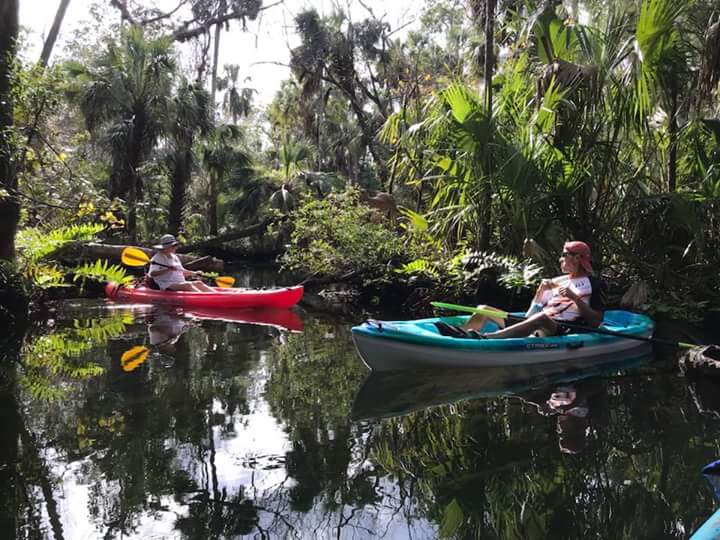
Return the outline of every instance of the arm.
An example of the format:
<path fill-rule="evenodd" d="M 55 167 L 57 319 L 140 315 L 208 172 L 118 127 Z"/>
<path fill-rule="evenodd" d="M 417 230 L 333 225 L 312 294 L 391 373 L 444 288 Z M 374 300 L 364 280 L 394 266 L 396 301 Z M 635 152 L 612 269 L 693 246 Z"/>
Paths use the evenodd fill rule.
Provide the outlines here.
<path fill-rule="evenodd" d="M 534 297 L 529 308 L 524 316 L 529 317 L 542 310 L 547 300 L 544 298 L 547 292 L 557 286 L 554 279 L 543 279 L 537 289 Z"/>
<path fill-rule="evenodd" d="M 192 271 L 185 269 L 181 262 L 179 258 L 176 258 L 177 264 L 176 269 L 181 271 L 182 272 L 184 277 L 186 278 L 191 277 L 197 277 L 197 273 L 196 271 Z"/>
<path fill-rule="evenodd" d="M 582 318 L 586 321 L 589 326 L 598 327 L 602 323 L 604 316 L 604 309 L 596 309 L 587 304 L 586 302 L 582 301 L 580 297 L 568 287 L 561 287 L 559 291 L 560 295 L 565 297 L 573 301 L 577 307 Z"/>

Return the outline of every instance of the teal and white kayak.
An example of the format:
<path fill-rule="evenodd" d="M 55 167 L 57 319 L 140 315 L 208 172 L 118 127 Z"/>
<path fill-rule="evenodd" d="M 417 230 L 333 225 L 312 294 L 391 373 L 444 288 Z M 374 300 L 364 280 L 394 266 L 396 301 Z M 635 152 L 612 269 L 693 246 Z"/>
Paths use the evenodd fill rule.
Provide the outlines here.
<path fill-rule="evenodd" d="M 461 325 L 467 320 L 468 316 L 456 316 L 403 321 L 367 321 L 352 329 L 353 339 L 361 357 L 368 367 L 376 371 L 386 371 L 424 367 L 473 367 L 519 365 L 564 361 L 623 352 L 642 346 L 646 342 L 624 337 L 591 332 L 566 334 L 562 336 L 491 339 L 458 338 L 440 335 L 434 323 L 440 320 L 448 324 Z M 607 311 L 600 329 L 648 339 L 654 331 L 654 322 L 647 316 L 630 312 L 618 311 Z M 494 323 L 488 322 L 482 331 L 489 332 L 498 328 Z"/>

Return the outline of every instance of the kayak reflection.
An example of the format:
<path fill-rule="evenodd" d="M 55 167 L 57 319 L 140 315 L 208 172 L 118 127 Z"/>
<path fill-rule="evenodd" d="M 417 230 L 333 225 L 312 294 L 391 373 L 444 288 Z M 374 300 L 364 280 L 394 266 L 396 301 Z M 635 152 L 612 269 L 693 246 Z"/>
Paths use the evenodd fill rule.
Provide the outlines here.
<path fill-rule="evenodd" d="M 176 351 L 176 346 L 182 335 L 199 321 L 215 321 L 264 326 L 291 332 L 301 332 L 304 327 L 302 318 L 294 311 L 287 309 L 226 309 L 196 308 L 188 309 L 159 306 L 148 306 L 139 305 L 123 308 L 131 313 L 137 322 L 147 324 L 148 339 L 146 344 L 134 346 L 123 353 L 120 360 L 122 369 L 127 372 L 133 371 L 145 362 L 152 350 L 164 354 L 173 355 Z"/>
<path fill-rule="evenodd" d="M 535 389 L 565 383 L 570 383 L 639 366 L 652 360 L 651 347 L 647 345 L 634 349 L 632 355 L 613 355 L 569 362 L 471 369 L 463 368 L 428 369 L 412 371 L 371 372 L 355 396 L 352 411 L 352 420 L 363 420 L 399 416 L 430 407 L 472 399 L 519 395 Z M 577 392 L 573 401 L 568 400 L 570 388 L 560 388 L 553 398 L 552 394 L 546 399 L 555 403 L 557 415 L 562 411 L 561 401 L 566 401 L 569 406 L 576 402 Z M 568 434 L 568 441 L 575 423 L 580 427 L 581 421 L 564 418 L 558 428 Z M 582 408 L 573 412 L 578 419 L 582 413 Z M 544 407 L 552 408 L 545 402 Z"/>

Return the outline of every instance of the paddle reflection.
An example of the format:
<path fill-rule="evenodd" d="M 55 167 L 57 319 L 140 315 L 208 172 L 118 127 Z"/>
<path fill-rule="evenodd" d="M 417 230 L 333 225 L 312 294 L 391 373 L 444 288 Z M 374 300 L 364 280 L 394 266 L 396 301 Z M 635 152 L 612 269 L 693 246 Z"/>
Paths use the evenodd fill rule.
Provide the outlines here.
<path fill-rule="evenodd" d="M 232 323 L 271 327 L 275 329 L 292 332 L 301 332 L 304 328 L 302 319 L 295 311 L 284 309 L 253 309 L 241 310 L 201 308 L 197 309 L 185 309 L 177 307 L 155 306 L 141 306 L 124 307 L 126 312 L 130 312 L 136 323 L 145 324 L 147 328 L 147 343 L 135 345 L 122 354 L 120 361 L 123 371 L 132 372 L 146 361 L 151 352 L 155 351 L 165 355 L 174 355 L 182 336 L 193 326 L 202 326 L 206 322 Z"/>

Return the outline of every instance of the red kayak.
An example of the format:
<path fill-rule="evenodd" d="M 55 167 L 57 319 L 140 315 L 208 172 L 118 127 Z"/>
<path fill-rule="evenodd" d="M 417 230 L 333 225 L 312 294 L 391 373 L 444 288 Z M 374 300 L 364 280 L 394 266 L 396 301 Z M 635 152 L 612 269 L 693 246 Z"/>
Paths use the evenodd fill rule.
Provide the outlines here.
<path fill-rule="evenodd" d="M 303 286 L 297 286 L 284 288 L 262 289 L 215 288 L 215 292 L 209 293 L 201 292 L 169 291 L 157 290 L 144 287 L 122 286 L 111 282 L 106 285 L 105 290 L 107 297 L 112 300 L 148 304 L 165 304 L 191 308 L 241 309 L 246 308 L 290 308 L 299 302 L 303 295 Z"/>

